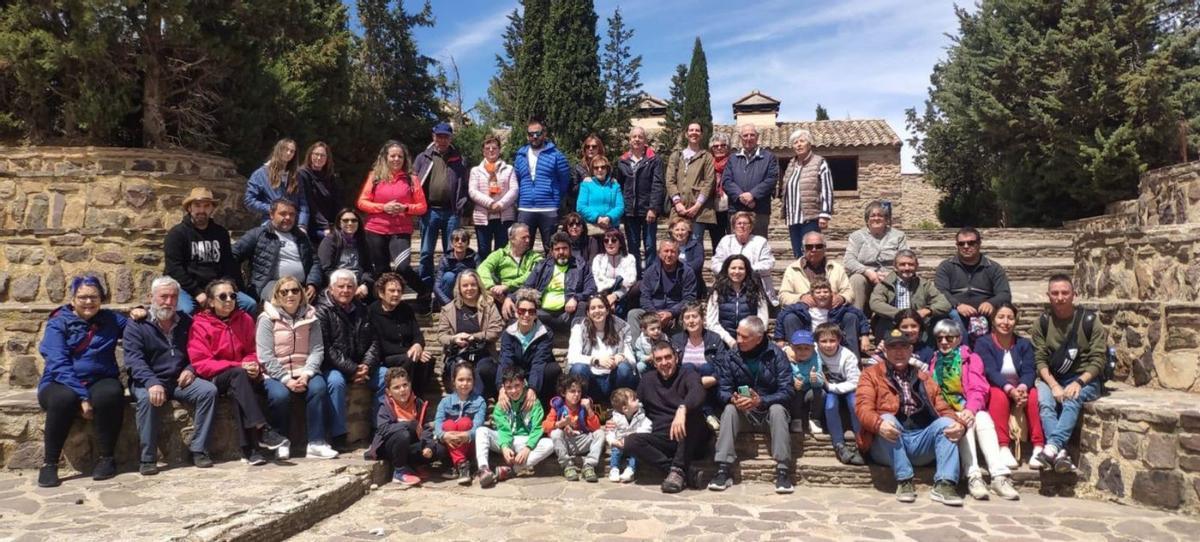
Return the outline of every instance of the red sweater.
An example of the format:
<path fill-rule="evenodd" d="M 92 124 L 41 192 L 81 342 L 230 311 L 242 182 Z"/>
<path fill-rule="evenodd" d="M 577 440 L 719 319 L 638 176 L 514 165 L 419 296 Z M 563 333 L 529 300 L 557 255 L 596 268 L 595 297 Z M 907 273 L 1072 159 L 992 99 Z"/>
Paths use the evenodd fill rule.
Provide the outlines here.
<path fill-rule="evenodd" d="M 394 173 L 392 181 L 375 183 L 373 173 L 369 174 L 361 189 L 357 204 L 358 209 L 368 214 L 364 229 L 369 232 L 381 235 L 404 234 L 411 234 L 414 228 L 411 217 L 424 215 L 427 211 L 427 204 L 424 193 L 419 184 L 414 184 L 411 177 L 404 171 Z M 406 212 L 394 215 L 384 212 L 384 205 L 393 201 L 407 205 Z"/>

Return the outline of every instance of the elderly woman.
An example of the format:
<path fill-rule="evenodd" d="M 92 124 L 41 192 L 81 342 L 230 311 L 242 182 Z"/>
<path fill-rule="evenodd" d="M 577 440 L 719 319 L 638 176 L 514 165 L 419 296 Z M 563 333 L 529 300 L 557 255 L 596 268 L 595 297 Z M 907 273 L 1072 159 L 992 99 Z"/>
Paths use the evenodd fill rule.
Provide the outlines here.
<path fill-rule="evenodd" d="M 668 160 L 666 172 L 667 194 L 668 204 L 671 208 L 673 217 L 680 217 L 688 219 L 694 224 L 692 235 L 702 247 L 703 231 L 708 230 L 714 247 L 720 236 L 724 236 L 724 231 L 717 232 L 715 183 L 712 154 L 703 147 L 701 141 L 703 129 L 699 123 L 690 123 L 685 131 L 686 147 L 673 153 Z"/>
<path fill-rule="evenodd" d="M 232 400 L 235 418 L 239 425 L 238 436 L 244 462 L 257 466 L 267 463 L 257 447 L 273 450 L 290 447 L 290 442 L 269 426 L 263 413 L 256 392 L 260 391 L 264 375 L 255 349 L 255 324 L 253 318 L 237 306 L 237 291 L 234 281 L 219 278 L 207 285 L 208 306 L 194 317 L 187 346 L 189 358 L 197 376 L 213 383 L 221 394 L 228 394 Z"/>
<path fill-rule="evenodd" d="M 515 203 L 518 193 L 517 183 L 513 167 L 500 159 L 501 141 L 496 136 L 487 136 L 482 143 L 483 159 L 479 165 L 471 169 L 468 194 L 474 205 L 472 217 L 476 234 L 478 248 L 477 253 L 478 262 L 482 262 L 492 251 L 503 247 L 507 244 L 506 230 L 515 221 L 516 211 Z"/>
<path fill-rule="evenodd" d="M 908 249 L 907 239 L 903 232 L 891 227 L 891 210 L 879 201 L 871 201 L 863 212 L 866 226 L 850 234 L 846 251 L 844 255 L 844 268 L 850 276 L 850 283 L 854 293 L 853 304 L 862 311 L 867 304 L 874 287 L 885 279 L 892 267 L 897 252 Z"/>
<path fill-rule="evenodd" d="M 1030 461 L 1031 467 L 1042 468 L 1039 457 L 1045 442 L 1039 411 L 1037 390 L 1035 383 L 1037 377 L 1033 344 L 1030 340 L 1015 333 L 1018 316 L 1017 310 L 1011 303 L 1005 302 L 996 307 L 990 322 L 991 335 L 978 338 L 975 343 L 976 352 L 982 360 L 989 384 L 988 411 L 995 425 L 1001 455 L 1008 467 L 1016 467 L 1018 463 L 1010 448 L 1009 414 L 1014 407 L 1024 410 L 1033 449 Z"/>
<path fill-rule="evenodd" d="M 959 424 L 967 428 L 964 437 L 957 442 L 962 470 L 966 472 L 969 492 L 976 500 L 986 500 L 989 496 L 989 486 L 984 483 L 977 455 L 982 451 L 992 478 L 991 490 L 1003 499 L 1014 500 L 1019 498 L 1010 476 L 1011 470 L 1001 455 L 994 424 L 986 409 L 989 392 L 982 359 L 962 343 L 962 329 L 956 321 L 947 319 L 936 323 L 933 331 L 937 344 L 937 351 L 930 361 L 929 373 L 942 398 L 954 411 Z"/>
<path fill-rule="evenodd" d="M 773 283 L 772 272 L 775 265 L 775 259 L 767 241 L 763 236 L 752 235 L 756 218 L 754 213 L 743 211 L 734 214 L 732 218 L 733 232 L 722 239 L 715 249 L 709 268 L 715 276 L 723 269 L 725 260 L 736 253 L 744 256 L 750 261 L 753 273 L 761 280 L 762 288 L 772 305 L 779 305 L 778 297 Z"/>
<path fill-rule="evenodd" d="M 715 332 L 706 328 L 705 306 L 699 300 L 685 305 L 681 313 L 682 330 L 670 338 L 670 343 L 680 357 L 680 363 L 697 371 L 701 377 L 701 382 L 706 391 L 706 399 L 703 409 L 706 421 L 714 431 L 719 430 L 719 419 L 716 415 L 720 408 L 717 392 L 716 361 L 728 348 L 726 342 Z"/>
<path fill-rule="evenodd" d="M 374 275 L 372 262 L 367 253 L 364 231 L 361 227 L 361 219 L 353 209 L 343 208 L 334 215 L 334 232 L 324 237 L 318 249 L 318 257 L 324 277 L 329 281 L 334 270 L 344 269 L 353 273 L 357 285 L 354 294 L 357 299 L 365 299 L 369 293 L 371 280 Z"/>
<path fill-rule="evenodd" d="M 602 236 L 604 252 L 595 256 L 591 261 L 590 269 L 598 292 L 606 297 L 611 307 L 618 307 L 637 281 L 636 263 L 632 255 L 626 251 L 624 234 L 619 229 L 611 229 Z"/>
<path fill-rule="evenodd" d="M 638 379 L 636 362 L 631 349 L 632 340 L 629 326 L 614 314 L 604 295 L 596 294 L 585 302 L 586 311 L 584 317 L 572 326 L 568 346 L 567 362 L 570 368 L 570 374 L 580 376 L 589 382 L 587 393 L 596 401 L 606 401 L 613 390 L 623 387 L 636 388 Z"/>
<path fill-rule="evenodd" d="M 781 196 L 783 217 L 788 227 L 794 257 L 799 258 L 803 253 L 803 237 L 810 231 L 820 231 L 826 227 L 833 212 L 833 184 L 831 172 L 824 158 L 813 152 L 813 139 L 811 133 L 804 129 L 797 129 L 790 134 L 789 141 L 795 152 L 795 156 L 790 162 L 781 179 Z"/>
<path fill-rule="evenodd" d="M 403 367 L 410 376 L 410 381 L 414 391 L 419 396 L 424 397 L 427 385 L 433 373 L 430 353 L 424 350 L 425 341 L 423 333 L 412 308 L 401 300 L 406 286 L 405 280 L 397 273 L 384 273 L 377 279 L 375 287 L 378 300 L 368 307 L 368 319 L 371 332 L 371 344 L 368 351 L 368 365 L 372 366 L 368 382 L 375 393 L 374 412 L 383 403 L 387 390 L 385 374 L 389 367 Z"/>
<path fill-rule="evenodd" d="M 327 421 L 327 433 L 335 449 L 341 451 L 346 449 L 347 390 L 348 384 L 366 382 L 369 375 L 366 353 L 369 346 L 366 307 L 358 298 L 357 293 L 362 288 L 357 282 L 353 270 L 339 269 L 331 273 L 328 287 L 316 300 L 316 316 L 320 324 L 324 350 L 324 360 L 320 371 L 326 381 L 330 404 Z"/>
<path fill-rule="evenodd" d="M 709 139 L 709 150 L 713 157 L 714 179 L 714 191 L 715 227 L 709 230 L 710 244 L 714 250 L 722 238 L 730 232 L 730 223 L 729 202 L 722 185 L 723 173 L 730 154 L 730 140 L 726 134 L 716 133 Z"/>
<path fill-rule="evenodd" d="M 442 308 L 437 319 L 437 334 L 444 353 L 443 372 L 447 393 L 454 393 L 451 378 L 453 364 L 463 361 L 470 362 L 474 368 L 474 393 L 487 398 L 496 398 L 498 394 L 497 380 L 498 370 L 496 347 L 504 326 L 501 316 L 491 296 L 483 295 L 480 277 L 476 271 L 469 269 L 458 273 L 453 290 L 453 301 Z"/>
<path fill-rule="evenodd" d="M 503 375 L 508 367 L 515 366 L 523 370 L 527 376 L 527 387 L 534 391 L 544 407 L 556 393 L 557 382 L 561 374 L 561 368 L 553 354 L 553 332 L 541 323 L 537 317 L 538 303 L 541 298 L 540 292 L 527 288 L 522 288 L 515 293 L 515 321 L 506 328 L 501 337 L 501 354 L 498 374 Z M 499 376 L 496 382 L 497 387 L 503 385 Z"/>
<path fill-rule="evenodd" d="M 736 344 L 737 325 L 747 316 L 756 315 L 764 322 L 768 320 L 768 301 L 759 281 L 753 276 L 749 259 L 738 253 L 725 260 L 721 270 L 717 274 L 712 293 L 708 298 L 706 324 L 708 328 L 724 341 L 727 347 L 733 348 Z"/>
<path fill-rule="evenodd" d="M 321 328 L 317 320 L 315 308 L 305 301 L 300 282 L 293 277 L 285 276 L 277 282 L 270 301 L 264 304 L 256 324 L 256 349 L 259 361 L 267 377 L 264 381 L 269 414 L 275 427 L 288 428 L 291 401 L 293 394 L 304 397 L 306 406 L 307 436 L 306 456 L 325 459 L 337 457 L 337 453 L 326 441 L 325 411 L 330 407 L 326 381 L 321 369 L 324 358 L 324 346 Z M 290 455 L 289 447 L 276 450 L 278 459 L 288 459 Z"/>
<path fill-rule="evenodd" d="M 119 379 L 115 351 L 127 322 L 126 316 L 101 307 L 107 299 L 103 285 L 96 276 L 87 275 L 74 278 L 70 284 L 71 302 L 51 312 L 39 350 L 45 362 L 45 368 L 38 386 L 37 396 L 39 404 L 45 412 L 43 464 L 39 473 L 38 484 L 41 488 L 59 486 L 58 465 L 62 450 L 76 415 L 92 421 L 98 447 L 98 459 L 92 473 L 95 480 L 109 479 L 116 475 L 114 452 L 124 417 L 124 390 Z"/>

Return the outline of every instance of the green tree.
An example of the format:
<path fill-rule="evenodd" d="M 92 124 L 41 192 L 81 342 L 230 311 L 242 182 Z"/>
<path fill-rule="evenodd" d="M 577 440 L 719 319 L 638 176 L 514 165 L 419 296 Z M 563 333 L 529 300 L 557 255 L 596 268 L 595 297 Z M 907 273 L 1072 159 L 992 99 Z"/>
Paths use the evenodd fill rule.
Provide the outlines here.
<path fill-rule="evenodd" d="M 815 120 L 820 121 L 829 120 L 828 111 L 822 105 L 818 103 L 816 107 L 815 114 Z"/>
<path fill-rule="evenodd" d="M 634 34 L 634 30 L 625 24 L 619 7 L 607 21 L 608 27 L 607 38 L 602 59 L 601 74 L 606 90 L 605 104 L 606 108 L 598 127 L 598 132 L 611 144 L 621 140 L 629 128 L 632 117 L 635 113 L 641 92 L 640 70 L 642 63 L 642 55 L 633 56 L 630 50 L 629 43 Z"/>
<path fill-rule="evenodd" d="M 474 108 L 485 125 L 512 127 L 519 124 L 517 67 L 516 63 L 521 50 L 524 27 L 523 17 L 519 11 L 515 9 L 508 16 L 508 23 L 503 34 L 502 53 L 495 56 L 497 72 L 489 81 L 486 97 L 480 99 Z"/>
<path fill-rule="evenodd" d="M 574 148 L 593 129 L 604 110 L 604 87 L 600 81 L 599 59 L 598 55 L 599 39 L 596 33 L 597 18 L 592 0 L 553 0 L 540 29 L 543 33 L 544 55 L 539 89 L 541 109 L 532 110 L 541 113 L 547 124 L 552 138 L 565 149 Z M 531 13 L 527 8 L 525 22 L 529 26 Z"/>
<path fill-rule="evenodd" d="M 554 38 L 557 34 L 549 23 L 552 0 L 522 0 L 522 18 L 519 25 L 511 19 L 506 35 L 510 32 L 518 32 L 519 46 L 514 63 L 514 70 L 512 74 L 515 90 L 515 100 L 508 148 L 516 149 L 525 144 L 526 139 L 524 133 L 527 119 L 534 115 L 545 115 L 547 110 L 546 97 L 542 90 L 544 67 L 546 63 L 546 40 Z"/>
<path fill-rule="evenodd" d="M 700 38 L 696 37 L 694 43 L 693 50 L 684 85 L 684 95 L 680 114 L 681 130 L 685 130 L 688 123 L 699 122 L 702 128 L 702 145 L 706 145 L 709 138 L 713 134 L 712 112 L 707 62 Z"/>
<path fill-rule="evenodd" d="M 686 127 L 683 115 L 683 105 L 686 98 L 687 67 L 680 63 L 676 68 L 676 73 L 672 76 L 663 128 L 656 138 L 655 147 L 660 154 L 667 155 L 680 147 L 681 138 Z"/>

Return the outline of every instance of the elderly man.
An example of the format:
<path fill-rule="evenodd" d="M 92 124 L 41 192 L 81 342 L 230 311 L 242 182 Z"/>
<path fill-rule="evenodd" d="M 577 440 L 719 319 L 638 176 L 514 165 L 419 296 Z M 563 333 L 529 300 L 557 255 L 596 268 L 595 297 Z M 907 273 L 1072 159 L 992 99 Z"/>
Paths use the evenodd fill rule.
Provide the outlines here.
<path fill-rule="evenodd" d="M 1049 279 L 1047 295 L 1050 303 L 1049 309 L 1032 328 L 1030 332 L 1039 379 L 1036 383 L 1040 415 L 1045 435 L 1046 443 L 1037 459 L 1044 466 L 1052 466 L 1056 472 L 1065 473 L 1074 471 L 1075 467 L 1066 452 L 1065 447 L 1074 430 L 1084 403 L 1094 400 L 1101 395 L 1107 350 L 1107 332 L 1097 320 L 1095 313 L 1075 306 L 1075 292 L 1070 277 L 1059 273 Z"/>
<path fill-rule="evenodd" d="M 157 475 L 157 438 L 161 428 L 160 416 L 162 408 L 170 398 L 194 405 L 194 432 L 189 447 L 193 464 L 201 468 L 211 467 L 213 463 L 207 452 L 216 399 L 218 395 L 217 388 L 210 382 L 198 378 L 189 361 L 187 345 L 191 319 L 186 313 L 177 310 L 177 304 L 182 288 L 175 279 L 163 276 L 152 281 L 149 317 L 141 320 L 130 320 L 123 332 L 124 362 L 129 372 L 131 391 L 136 401 L 135 417 L 140 439 L 140 474 L 145 475 Z"/>
<path fill-rule="evenodd" d="M 631 457 L 667 474 L 661 485 L 662 493 L 678 493 L 687 486 L 700 489 L 699 472 L 691 467 L 691 462 L 703 454 L 711 432 L 704 420 L 702 408 L 707 393 L 698 374 L 691 366 L 681 367 L 678 353 L 667 342 L 659 341 L 652 345 L 651 352 L 655 373 L 644 376 L 639 382 L 637 396 L 651 425 L 651 433 L 634 433 L 625 438 L 623 451 Z"/>
<path fill-rule="evenodd" d="M 367 351 L 370 346 L 370 334 L 366 306 L 355 296 L 358 286 L 354 272 L 347 269 L 339 269 L 330 274 L 330 285 L 316 300 L 316 313 L 321 329 L 324 346 L 324 358 L 321 369 L 326 380 L 331 409 L 326 417 L 327 427 L 326 434 L 330 436 L 333 447 L 339 452 L 347 450 L 347 384 L 368 382 L 369 366 L 366 359 Z M 374 412 L 368 419 L 374 419 Z"/>
<path fill-rule="evenodd" d="M 543 259 L 542 255 L 529 250 L 532 240 L 530 227 L 523 223 L 517 222 L 508 228 L 508 246 L 492 252 L 479 264 L 478 269 L 483 288 L 492 295 L 496 303 L 500 304 L 502 316 L 507 320 L 512 318 L 514 310 L 514 303 L 509 297 L 510 292 L 514 292 L 526 282 L 534 266 Z"/>
<path fill-rule="evenodd" d="M 663 164 L 647 144 L 647 137 L 643 128 L 634 126 L 628 134 L 629 150 L 623 154 L 617 164 L 615 175 L 623 190 L 625 217 L 623 221 L 628 244 L 628 251 L 633 254 L 640 276 L 654 261 L 656 249 L 658 213 L 662 212 L 664 205 L 665 185 Z"/>
<path fill-rule="evenodd" d="M 748 316 L 739 323 L 737 330 L 737 348 L 727 352 L 717 366 L 719 401 L 725 405 L 720 421 L 715 458 L 718 470 L 707 488 L 721 492 L 732 486 L 732 467 L 736 460 L 735 441 L 743 423 L 758 428 L 769 427 L 771 443 L 771 456 L 776 461 L 775 488 L 777 493 L 790 493 L 794 491 L 791 478 L 792 458 L 789 410 L 794 393 L 790 361 L 780 348 L 766 339 L 766 324 L 756 316 Z"/>
<path fill-rule="evenodd" d="M 176 280 L 180 285 L 178 308 L 186 314 L 193 314 L 197 306 L 204 307 L 208 301 L 204 290 L 208 283 L 217 278 L 229 278 L 241 285 L 241 273 L 232 251 L 230 234 L 226 229 L 211 219 L 215 209 L 215 198 L 208 188 L 198 187 L 193 189 L 183 202 L 184 216 L 180 223 L 170 229 L 164 241 L 165 263 L 165 274 Z M 256 303 L 252 297 L 239 290 L 237 294 L 237 306 L 250 314 L 255 314 Z"/>
<path fill-rule="evenodd" d="M 782 199 L 782 213 L 788 228 L 794 257 L 799 258 L 803 253 L 803 237 L 810 232 L 819 232 L 826 227 L 833 213 L 833 186 L 832 173 L 823 157 L 813 152 L 813 139 L 811 133 L 804 129 L 797 129 L 790 134 L 789 141 L 795 152 L 795 157 L 790 162 L 784 174 L 780 189 L 780 195 Z"/>
<path fill-rule="evenodd" d="M 951 506 L 961 506 L 963 501 L 955 492 L 959 476 L 959 454 L 957 442 L 963 435 L 965 429 L 928 374 L 910 366 L 913 346 L 900 330 L 893 330 L 884 337 L 886 363 L 879 363 L 866 369 L 861 373 L 856 393 L 855 410 L 863 429 L 857 436 L 858 449 L 864 454 L 869 454 L 875 463 L 892 467 L 898 486 L 896 496 L 900 502 L 910 503 L 916 500 L 913 466 L 935 463 L 934 487 L 930 499 Z"/>
<path fill-rule="evenodd" d="M 449 251 L 450 233 L 458 228 L 459 217 L 468 199 L 468 170 L 459 151 L 453 145 L 453 128 L 447 122 L 440 122 L 432 128 L 432 143 L 413 160 L 413 168 L 421 182 L 428 205 L 428 212 L 420 217 L 421 239 L 419 266 L 419 277 L 429 291 L 434 287 L 434 255 L 439 234 L 442 240 L 441 247 L 443 254 Z"/>
<path fill-rule="evenodd" d="M 763 237 L 768 235 L 771 201 L 779 179 L 779 168 L 777 159 L 769 150 L 758 146 L 758 130 L 754 125 L 746 124 L 739 127 L 741 148 L 737 154 L 731 156 L 723 172 L 722 186 L 729 199 L 730 211 L 747 211 L 756 214 L 753 233 Z"/>
<path fill-rule="evenodd" d="M 539 320 L 556 334 L 569 333 L 571 323 L 576 316 L 581 305 L 596 292 L 596 287 L 588 266 L 579 264 L 571 252 L 571 241 L 568 233 L 559 231 L 552 236 L 551 258 L 542 260 L 534 266 L 524 284 L 524 288 L 529 288 L 541 293 L 538 312 Z M 515 293 L 510 298 L 514 304 L 516 299 Z"/>
<path fill-rule="evenodd" d="M 935 286 L 947 299 L 967 334 L 968 344 L 973 344 L 974 338 L 988 331 L 988 320 L 1000 304 L 1011 302 L 1011 291 L 1004 267 L 981 254 L 981 234 L 974 228 L 966 227 L 959 230 L 956 235 L 957 255 L 943 261 L 936 269 Z"/>
<path fill-rule="evenodd" d="M 924 329 L 932 329 L 932 324 L 949 314 L 950 306 L 945 297 L 930 281 L 923 279 L 917 274 L 918 264 L 917 254 L 909 249 L 902 249 L 896 253 L 893 265 L 894 269 L 888 273 L 871 293 L 869 306 L 874 315 L 873 322 L 876 337 L 884 337 L 895 325 L 894 318 L 899 311 L 912 308 L 924 319 Z"/>
<path fill-rule="evenodd" d="M 630 310 L 627 319 L 632 330 L 640 330 L 640 318 L 646 311 L 658 314 L 661 329 L 668 335 L 674 332 L 684 305 L 696 300 L 696 278 L 692 270 L 686 265 L 679 261 L 678 243 L 671 238 L 660 242 L 658 250 L 658 260 L 647 269 L 640 283 L 640 297 L 641 307 Z"/>
<path fill-rule="evenodd" d="M 811 280 L 817 277 L 823 277 L 829 282 L 833 292 L 832 306 L 837 307 L 853 303 L 854 295 L 847 273 L 841 264 L 826 257 L 826 240 L 821 232 L 810 232 L 803 237 L 804 256 L 788 266 L 783 275 L 779 296 L 781 306 L 786 306 L 801 302 L 813 307 L 816 303 L 811 294 Z"/>
<path fill-rule="evenodd" d="M 532 117 L 528 120 L 526 133 L 528 144 L 518 149 L 512 163 L 518 184 L 517 221 L 540 233 L 543 250 L 549 251 L 551 237 L 557 227 L 559 207 L 562 199 L 568 195 L 570 182 L 570 167 L 567 159 L 556 147 L 554 143 L 547 140 L 547 129 L 544 122 L 538 117 Z"/>
<path fill-rule="evenodd" d="M 249 282 L 251 290 L 260 299 L 269 299 L 276 281 L 283 276 L 293 276 L 305 285 L 305 294 L 308 301 L 313 301 L 322 282 L 322 273 L 309 237 L 296 227 L 296 205 L 289 200 L 279 199 L 271 203 L 269 221 L 247 232 L 233 247 L 233 254 L 237 261 L 251 260 L 251 278 Z"/>

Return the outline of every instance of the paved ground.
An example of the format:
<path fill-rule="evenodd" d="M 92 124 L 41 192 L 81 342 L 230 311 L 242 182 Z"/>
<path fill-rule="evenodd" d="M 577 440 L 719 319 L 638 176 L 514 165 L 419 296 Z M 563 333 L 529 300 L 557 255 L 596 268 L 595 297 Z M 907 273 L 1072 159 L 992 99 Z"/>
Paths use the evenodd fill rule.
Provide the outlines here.
<path fill-rule="evenodd" d="M 681 539 L 718 541 L 777 540 L 990 540 L 1121 540 L 1140 541 L 1192 539 L 1200 529 L 1200 519 L 1091 501 L 1024 495 L 1021 501 L 968 502 L 961 510 L 928 501 L 928 487 L 919 487 L 919 501 L 909 505 L 897 503 L 891 495 L 872 490 L 798 487 L 795 495 L 778 497 L 768 483 L 741 484 L 726 492 L 691 491 L 678 495 L 662 495 L 656 485 L 632 485 L 568 483 L 554 477 L 524 478 L 500 484 L 495 489 L 464 488 L 442 481 L 419 489 L 401 490 L 391 484 L 384 485 L 344 512 L 323 521 L 294 539 L 304 541 L 408 539 L 414 534 L 441 540 L 564 540 Z"/>

